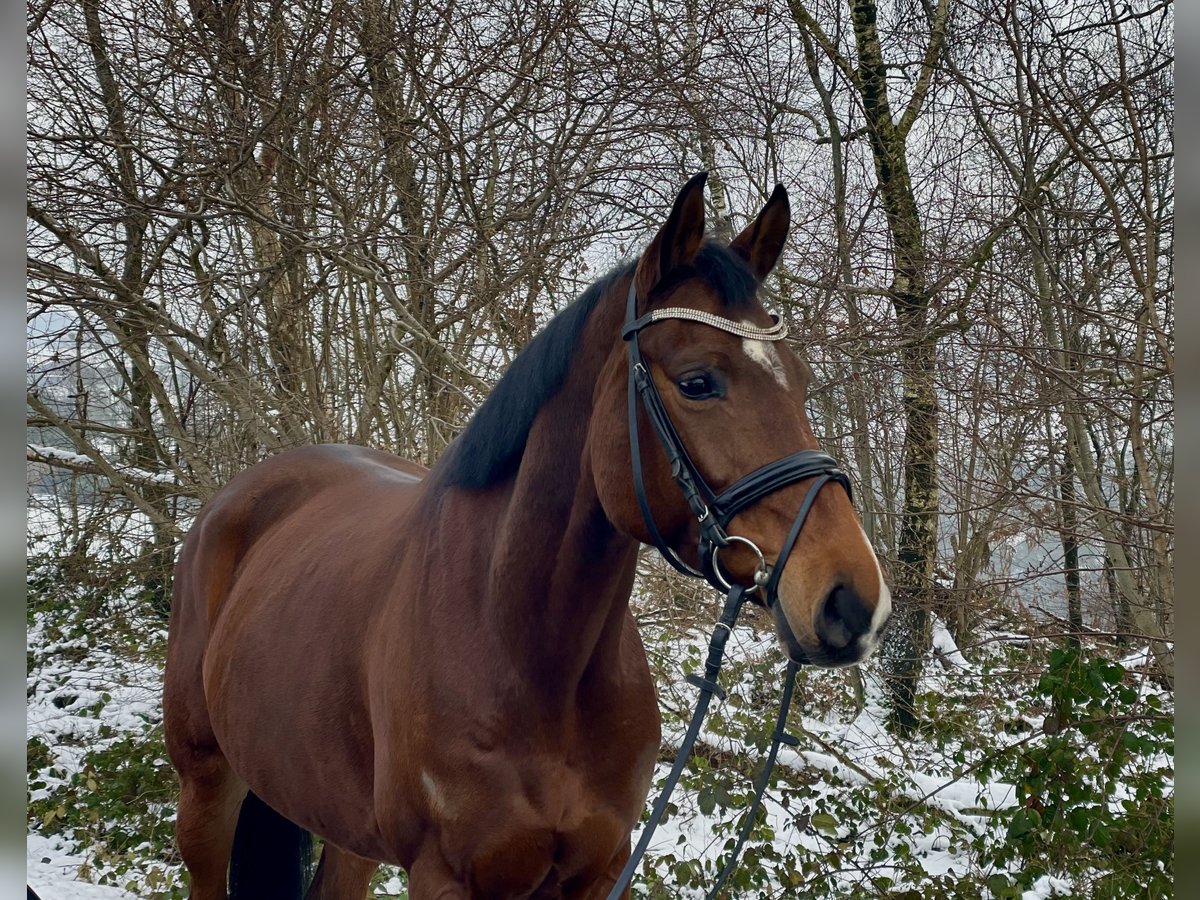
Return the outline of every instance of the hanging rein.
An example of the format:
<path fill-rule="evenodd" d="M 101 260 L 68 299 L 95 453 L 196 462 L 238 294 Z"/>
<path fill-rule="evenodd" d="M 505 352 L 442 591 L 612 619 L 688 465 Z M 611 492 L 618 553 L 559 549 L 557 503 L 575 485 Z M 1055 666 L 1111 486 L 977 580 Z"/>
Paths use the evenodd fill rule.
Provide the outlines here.
<path fill-rule="evenodd" d="M 787 336 L 787 326 L 776 315 L 772 326 L 764 329 L 694 309 L 661 308 L 637 317 L 637 290 L 631 282 L 623 335 L 629 348 L 628 414 L 634 489 L 641 512 L 654 545 L 673 567 L 685 575 L 702 578 L 725 595 L 724 607 L 711 636 L 703 677 L 691 673 L 686 679 L 700 690 L 697 704 L 674 763 L 637 844 L 607 898 L 616 900 L 629 884 L 662 817 L 666 804 L 686 765 L 713 695 L 726 697 L 718 681 L 727 641 L 743 603 L 757 593 L 767 609 L 775 606 L 780 576 L 820 489 L 831 480 L 841 485 L 852 499 L 849 479 L 831 456 L 817 450 L 801 450 L 756 469 L 717 494 L 709 486 L 690 457 L 669 416 L 637 343 L 639 332 L 659 321 L 678 319 L 699 322 L 747 339 L 777 341 Z M 699 570 L 686 563 L 664 540 L 655 523 L 645 491 L 639 431 L 638 398 L 666 455 L 673 475 L 699 525 Z M 764 497 L 788 485 L 809 479 L 813 480 L 774 563 L 768 564 L 760 548 L 749 539 L 726 531 L 734 516 Z M 798 666 L 806 660 L 788 657 L 780 707 L 763 771 L 756 781 L 753 800 L 741 826 L 735 846 L 707 898 L 715 898 L 733 870 L 763 798 L 781 742 L 794 746 L 799 742 L 785 731 Z M 742 544 L 757 556 L 758 563 L 750 585 L 735 584 L 720 567 L 719 552 L 732 544 Z"/>

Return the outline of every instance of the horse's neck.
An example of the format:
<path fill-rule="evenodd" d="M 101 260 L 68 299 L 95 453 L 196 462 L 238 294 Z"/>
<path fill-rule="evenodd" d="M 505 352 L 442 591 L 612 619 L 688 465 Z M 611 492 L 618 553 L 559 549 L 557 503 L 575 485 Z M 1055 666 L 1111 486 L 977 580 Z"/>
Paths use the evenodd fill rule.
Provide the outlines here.
<path fill-rule="evenodd" d="M 513 665 L 524 670 L 545 691 L 571 692 L 588 671 L 603 671 L 610 661 L 615 664 L 633 580 L 637 545 L 632 539 L 615 531 L 599 503 L 586 450 L 595 384 L 607 354 L 597 349 L 609 343 L 585 333 L 563 388 L 547 402 L 534 422 L 520 466 L 498 520 L 483 613 L 502 636 Z M 620 317 L 601 303 L 587 329 L 593 335 L 617 334 Z"/>
<path fill-rule="evenodd" d="M 531 678 L 550 691 L 571 691 L 588 670 L 614 663 L 633 580 L 636 544 L 614 533 L 593 497 L 581 488 L 568 509 L 553 509 L 545 502 L 526 506 L 520 494 L 514 496 L 494 558 L 489 587 L 487 616 L 503 639 L 504 648 L 515 668 L 527 670 Z"/>

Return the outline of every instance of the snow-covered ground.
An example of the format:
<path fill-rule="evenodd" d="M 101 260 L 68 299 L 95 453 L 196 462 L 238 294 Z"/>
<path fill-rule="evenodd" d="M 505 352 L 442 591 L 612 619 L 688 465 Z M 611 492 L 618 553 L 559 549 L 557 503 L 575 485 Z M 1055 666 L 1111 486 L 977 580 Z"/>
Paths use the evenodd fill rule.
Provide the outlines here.
<path fill-rule="evenodd" d="M 125 900 L 138 896 L 120 888 L 96 884 L 83 879 L 82 875 L 89 865 L 86 853 L 76 851 L 72 843 L 59 838 L 49 838 L 32 832 L 27 835 L 27 882 L 43 900 Z"/>

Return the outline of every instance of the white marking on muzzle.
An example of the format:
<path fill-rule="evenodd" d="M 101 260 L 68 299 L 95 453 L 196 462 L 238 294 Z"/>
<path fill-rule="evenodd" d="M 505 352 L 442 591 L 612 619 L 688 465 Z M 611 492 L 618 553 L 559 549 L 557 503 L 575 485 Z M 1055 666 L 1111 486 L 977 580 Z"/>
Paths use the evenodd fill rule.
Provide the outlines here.
<path fill-rule="evenodd" d="M 892 604 L 890 591 L 885 581 L 883 573 L 877 557 L 864 531 L 860 526 L 860 534 L 876 565 L 879 587 L 879 593 L 868 631 L 860 640 L 866 651 L 865 655 L 870 655 L 876 648 L 881 638 L 881 630 L 891 614 Z"/>

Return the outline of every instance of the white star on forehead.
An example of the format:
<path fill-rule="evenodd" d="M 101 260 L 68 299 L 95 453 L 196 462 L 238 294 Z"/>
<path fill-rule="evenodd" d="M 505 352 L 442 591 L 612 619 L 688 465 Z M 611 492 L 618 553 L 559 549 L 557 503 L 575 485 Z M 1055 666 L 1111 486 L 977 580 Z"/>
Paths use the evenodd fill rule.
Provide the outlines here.
<path fill-rule="evenodd" d="M 782 361 L 775 347 L 768 341 L 743 338 L 742 344 L 744 351 L 749 358 L 770 373 L 781 386 L 786 389 L 789 387 Z"/>

